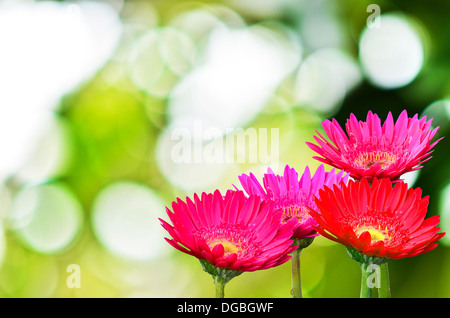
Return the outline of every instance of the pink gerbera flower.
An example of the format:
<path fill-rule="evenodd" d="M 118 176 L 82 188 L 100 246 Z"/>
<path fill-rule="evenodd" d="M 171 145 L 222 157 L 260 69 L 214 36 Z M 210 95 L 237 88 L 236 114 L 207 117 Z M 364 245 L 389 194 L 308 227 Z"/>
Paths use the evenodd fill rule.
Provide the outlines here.
<path fill-rule="evenodd" d="M 300 179 L 295 169 L 291 168 L 287 165 L 282 176 L 274 174 L 270 167 L 263 178 L 263 187 L 253 174 L 239 176 L 240 183 L 248 195 L 258 195 L 267 201 L 274 202 L 276 210 L 281 212 L 280 222 L 283 224 L 290 220 L 295 220 L 294 227 L 293 238 L 300 240 L 317 236 L 318 234 L 313 226 L 317 225 L 315 221 L 308 213 L 308 207 L 315 207 L 314 197 L 324 185 L 330 186 L 341 181 L 347 181 L 348 175 L 344 175 L 342 170 L 336 174 L 333 168 L 330 172 L 325 172 L 324 166 L 320 165 L 312 177 L 308 165 L 305 169 Z"/>
<path fill-rule="evenodd" d="M 315 156 L 314 158 L 324 163 L 346 171 L 355 179 L 367 178 L 370 182 L 373 178 L 389 178 L 397 181 L 404 173 L 420 169 L 422 163 L 430 159 L 431 150 L 440 139 L 432 143 L 431 142 L 439 127 L 432 129 L 431 125 L 432 119 L 426 121 L 426 116 L 419 119 L 417 114 L 409 119 L 405 109 L 400 115 L 395 123 L 390 111 L 382 126 L 379 116 L 369 111 L 365 122 L 359 121 L 352 113 L 346 124 L 346 133 L 335 119 L 322 121 L 322 126 L 331 143 L 318 133 L 319 137 L 313 136 L 318 145 L 307 142 L 307 145 L 322 157 Z"/>
<path fill-rule="evenodd" d="M 163 228 L 167 230 L 171 237 L 165 241 L 180 251 L 193 256 L 200 260 L 205 271 L 213 275 L 216 281 L 221 280 L 222 286 L 232 278 L 246 271 L 253 271 L 266 269 L 280 265 L 289 260 L 291 251 L 298 246 L 292 246 L 292 228 L 288 226 L 280 226 L 281 211 L 274 211 L 272 203 L 263 201 L 259 196 L 247 196 L 241 191 L 228 190 L 224 197 L 217 189 L 213 194 L 202 193 L 201 198 L 195 193 L 194 200 L 187 198 L 185 202 L 178 198 L 172 205 L 173 212 L 166 208 L 167 213 L 173 225 L 160 219 Z"/>

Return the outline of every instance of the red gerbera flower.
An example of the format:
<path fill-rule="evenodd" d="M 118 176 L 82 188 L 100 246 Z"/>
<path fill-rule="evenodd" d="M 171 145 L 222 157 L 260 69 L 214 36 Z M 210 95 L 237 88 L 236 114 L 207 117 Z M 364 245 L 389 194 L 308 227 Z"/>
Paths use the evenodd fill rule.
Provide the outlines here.
<path fill-rule="evenodd" d="M 396 259 L 414 256 L 428 252 L 438 246 L 437 241 L 446 233 L 438 233 L 439 214 L 425 220 L 428 204 L 428 196 L 421 198 L 422 190 L 410 188 L 403 182 L 395 183 L 394 188 L 390 179 L 375 179 L 371 186 L 365 178 L 360 181 L 349 180 L 348 185 L 342 182 L 340 188 L 335 185 L 332 189 L 327 187 L 319 191 L 319 195 L 316 199 L 317 210 L 311 210 L 310 214 L 315 218 L 319 225 L 316 229 L 320 234 L 332 240 L 354 249 L 365 256 L 388 259 Z"/>
<path fill-rule="evenodd" d="M 224 196 L 217 190 L 211 194 L 202 193 L 201 198 L 195 193 L 193 202 L 189 197 L 185 202 L 180 199 L 172 203 L 173 212 L 166 208 L 167 213 L 173 225 L 160 219 L 162 225 L 168 232 L 172 238 L 165 240 L 171 245 L 182 252 L 189 254 L 201 260 L 205 270 L 214 275 L 221 274 L 220 269 L 225 269 L 235 271 L 254 271 L 270 268 L 282 264 L 290 259 L 289 253 L 297 246 L 291 246 L 292 227 L 288 226 L 280 227 L 281 212 L 274 212 L 272 203 L 264 202 L 259 196 L 251 196 L 247 198 L 243 192 L 228 190 Z"/>
<path fill-rule="evenodd" d="M 405 109 L 400 115 L 395 123 L 390 111 L 382 126 L 379 116 L 369 111 L 365 122 L 358 121 L 352 113 L 346 124 L 346 134 L 335 119 L 331 121 L 326 120 L 321 123 L 325 133 L 332 142 L 327 141 L 323 136 L 313 136 L 318 145 L 307 142 L 307 145 L 322 157 L 314 156 L 317 160 L 348 172 L 354 179 L 368 178 L 370 182 L 374 178 L 389 178 L 393 180 L 399 179 L 403 173 L 420 169 L 422 163 L 430 159 L 431 150 L 440 139 L 430 144 L 439 127 L 431 129 L 432 119 L 426 121 L 426 116 L 419 119 L 417 114 L 409 119 Z"/>
<path fill-rule="evenodd" d="M 285 223 L 290 220 L 296 220 L 291 223 L 294 227 L 293 238 L 301 240 L 305 238 L 312 238 L 318 235 L 313 225 L 317 225 L 314 219 L 308 213 L 308 207 L 315 207 L 314 197 L 324 185 L 331 186 L 343 180 L 348 181 L 348 175 L 344 175 L 343 171 L 336 173 L 334 169 L 326 173 L 323 165 L 319 166 L 312 177 L 308 165 L 305 169 L 300 178 L 295 169 L 286 165 L 283 175 L 275 175 L 270 168 L 263 178 L 262 186 L 253 174 L 239 176 L 240 182 L 247 194 L 251 195 L 255 194 L 261 196 L 264 200 L 274 202 L 275 208 L 282 211 L 280 222 Z"/>

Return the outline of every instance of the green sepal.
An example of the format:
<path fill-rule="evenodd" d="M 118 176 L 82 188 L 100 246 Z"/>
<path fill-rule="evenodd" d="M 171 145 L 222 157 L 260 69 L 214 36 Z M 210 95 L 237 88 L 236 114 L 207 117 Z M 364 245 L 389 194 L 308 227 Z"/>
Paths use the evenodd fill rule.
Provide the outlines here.
<path fill-rule="evenodd" d="M 361 264 L 368 265 L 369 265 L 373 264 L 380 265 L 385 263 L 390 259 L 373 256 L 368 256 L 363 254 L 355 249 L 355 248 L 348 246 L 347 251 L 350 257 L 354 260 Z"/>
<path fill-rule="evenodd" d="M 294 245 L 298 245 L 298 249 L 303 249 L 307 247 L 312 244 L 313 241 L 315 237 L 310 237 L 301 239 L 294 238 L 293 246 Z"/>
<path fill-rule="evenodd" d="M 244 272 L 240 271 L 223 268 L 216 267 L 206 260 L 200 258 L 200 262 L 204 271 L 212 275 L 215 281 L 219 278 L 223 281 L 224 284 L 228 283 L 231 279 L 240 275 Z"/>

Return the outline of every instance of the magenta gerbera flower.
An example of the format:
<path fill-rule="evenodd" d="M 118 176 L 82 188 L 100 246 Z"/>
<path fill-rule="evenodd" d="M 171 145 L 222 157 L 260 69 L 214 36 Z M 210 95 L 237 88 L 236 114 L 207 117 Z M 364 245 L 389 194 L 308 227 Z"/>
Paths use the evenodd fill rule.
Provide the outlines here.
<path fill-rule="evenodd" d="M 432 143 L 431 142 L 439 127 L 432 129 L 431 125 L 432 119 L 427 121 L 426 116 L 419 119 L 417 114 L 409 119 L 406 110 L 401 113 L 395 123 L 390 111 L 382 126 L 379 116 L 369 111 L 365 122 L 359 121 L 352 113 L 346 124 L 346 133 L 335 119 L 322 121 L 322 126 L 330 141 L 326 140 L 323 136 L 318 133 L 319 137 L 313 136 L 318 145 L 307 142 L 308 146 L 322 157 L 316 156 L 314 158 L 322 162 L 347 172 L 355 179 L 367 178 L 370 182 L 373 178 L 388 178 L 392 180 L 398 180 L 404 173 L 420 169 L 422 163 L 428 160 L 433 148 L 440 139 Z"/>
<path fill-rule="evenodd" d="M 308 214 L 308 207 L 315 207 L 314 197 L 324 185 L 331 186 L 342 181 L 347 181 L 348 177 L 342 170 L 336 174 L 334 168 L 329 172 L 325 172 L 324 166 L 320 165 L 312 177 L 308 166 L 307 165 L 300 179 L 295 169 L 291 168 L 287 165 L 284 170 L 284 175 L 275 175 L 270 168 L 263 178 L 263 185 L 260 184 L 256 177 L 252 174 L 239 176 L 240 183 L 248 195 L 258 195 L 266 201 L 274 202 L 276 211 L 282 211 L 280 221 L 283 224 L 290 220 L 297 220 L 293 222 L 294 226 L 293 238 L 300 240 L 317 236 L 318 234 L 314 228 L 317 224 L 313 218 Z"/>
<path fill-rule="evenodd" d="M 312 177 L 307 165 L 300 179 L 295 169 L 286 165 L 283 175 L 275 175 L 273 171 L 269 168 L 267 173 L 263 175 L 263 185 L 261 185 L 253 174 L 239 176 L 240 183 L 249 196 L 256 195 L 262 198 L 266 202 L 270 202 L 274 204 L 275 210 L 280 224 L 293 227 L 293 234 L 294 242 L 299 246 L 291 253 L 291 267 L 292 287 L 291 294 L 293 298 L 298 298 L 302 297 L 302 293 L 300 273 L 300 251 L 311 244 L 313 240 L 318 234 L 314 227 L 318 225 L 316 221 L 308 214 L 308 208 L 312 206 L 315 207 L 314 196 L 326 185 L 331 186 L 342 181 L 346 182 L 349 176 L 344 176 L 342 171 L 336 174 L 333 169 L 329 172 L 325 172 L 324 166 L 320 165 Z"/>
<path fill-rule="evenodd" d="M 228 190 L 224 196 L 217 189 L 213 194 L 202 193 L 201 198 L 195 193 L 194 200 L 187 198 L 185 202 L 178 198 L 172 205 L 173 212 L 166 208 L 167 213 L 173 225 L 160 219 L 161 224 L 172 237 L 165 239 L 168 243 L 180 251 L 193 256 L 200 260 L 205 271 L 213 275 L 216 282 L 221 280 L 223 285 L 232 278 L 246 271 L 253 271 L 266 269 L 283 264 L 290 259 L 289 254 L 298 246 L 292 246 L 292 226 L 280 226 L 281 211 L 274 211 L 273 204 L 262 200 L 259 196 L 247 196 L 241 191 Z"/>

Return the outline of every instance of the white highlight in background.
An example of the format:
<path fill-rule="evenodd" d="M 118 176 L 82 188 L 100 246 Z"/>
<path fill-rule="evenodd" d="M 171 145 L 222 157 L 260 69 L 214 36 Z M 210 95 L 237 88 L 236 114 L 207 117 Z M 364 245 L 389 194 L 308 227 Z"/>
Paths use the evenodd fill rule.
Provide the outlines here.
<path fill-rule="evenodd" d="M 59 103 L 60 98 L 85 80 L 89 79 L 110 57 L 118 42 L 121 31 L 121 23 L 116 11 L 106 3 L 82 1 L 72 4 L 49 1 L 33 2 L 29 1 L 0 2 L 0 151 L 6 155 L 2 157 L 0 168 L 0 181 L 15 173 L 32 154 L 33 148 L 38 142 L 49 115 Z"/>
<path fill-rule="evenodd" d="M 135 260 L 150 260 L 161 256 L 164 251 L 167 250 L 167 243 L 163 240 L 164 234 L 162 228 L 157 220 L 158 217 L 162 217 L 164 212 L 164 204 L 157 194 L 145 185 L 129 181 L 118 181 L 107 186 L 98 193 L 93 206 L 91 221 L 94 234 L 102 245 L 113 254 L 126 259 Z"/>
<path fill-rule="evenodd" d="M 7 218 L 7 223 L 17 236 L 29 247 L 38 252 L 51 254 L 61 251 L 70 245 L 77 237 L 81 230 L 84 215 L 81 205 L 70 189 L 63 184 L 59 183 L 51 184 L 36 185 L 22 188 L 13 198 L 11 212 Z"/>
<path fill-rule="evenodd" d="M 189 73 L 176 85 L 169 98 L 168 113 L 172 119 L 187 117 L 209 122 L 220 129 L 224 130 L 228 127 L 244 127 L 262 111 L 282 80 L 297 67 L 301 59 L 302 49 L 299 42 L 294 40 L 287 30 L 275 31 L 262 25 L 255 25 L 248 28 L 233 29 L 221 26 L 211 31 L 205 53 L 202 58 L 204 62 L 195 68 Z"/>
<path fill-rule="evenodd" d="M 378 28 L 365 28 L 361 35 L 359 44 L 360 50 L 359 55 L 362 68 L 368 80 L 373 84 L 382 88 L 389 89 L 393 89 L 405 86 L 412 82 L 420 72 L 424 62 L 424 50 L 421 38 L 411 22 L 405 16 L 394 14 L 383 14 L 379 16 L 382 25 Z"/>
<path fill-rule="evenodd" d="M 342 103 L 346 95 L 359 85 L 362 80 L 362 75 L 358 65 L 352 56 L 339 49 L 329 48 L 317 50 L 306 58 L 300 66 L 296 76 L 295 85 L 295 97 L 300 106 L 311 108 L 319 112 L 327 114 L 333 113 Z"/>

